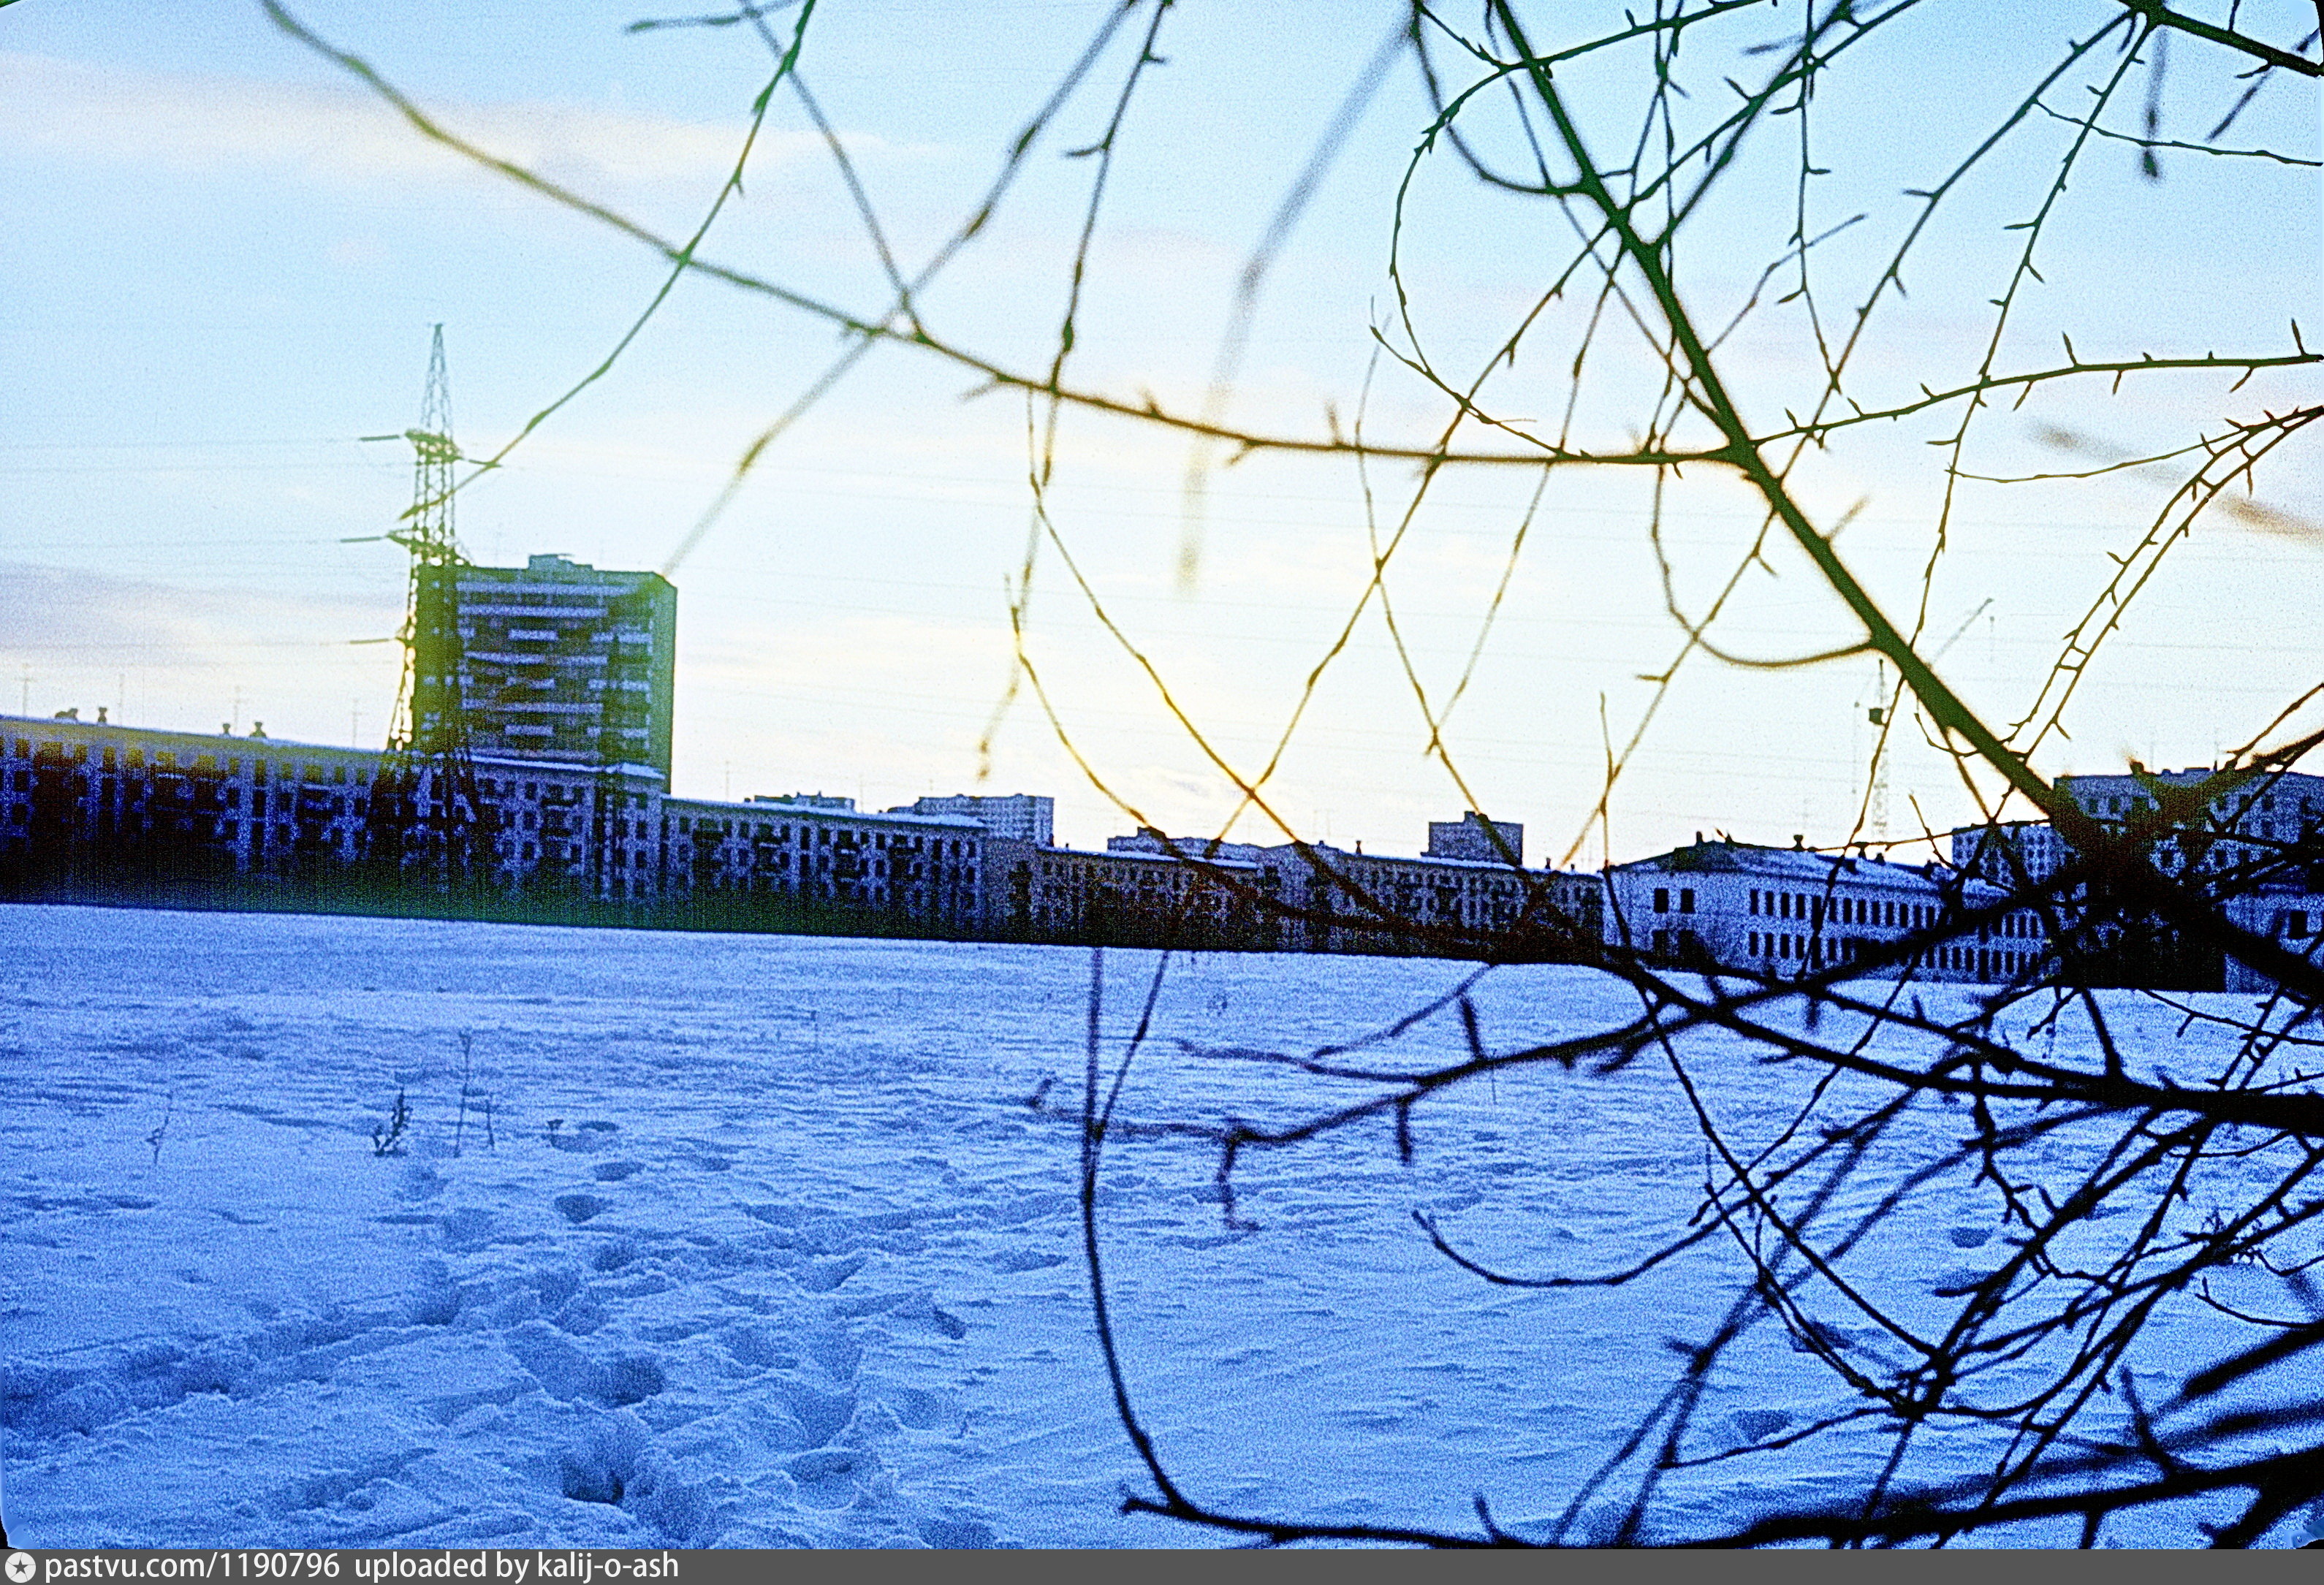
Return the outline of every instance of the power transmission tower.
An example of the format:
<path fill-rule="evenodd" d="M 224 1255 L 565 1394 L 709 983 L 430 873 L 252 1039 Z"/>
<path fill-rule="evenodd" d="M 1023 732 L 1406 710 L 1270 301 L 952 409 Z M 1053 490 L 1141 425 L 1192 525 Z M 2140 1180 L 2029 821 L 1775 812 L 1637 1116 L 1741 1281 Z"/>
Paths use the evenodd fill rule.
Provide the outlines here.
<path fill-rule="evenodd" d="M 406 659 L 394 722 L 370 808 L 374 855 L 398 880 L 462 891 L 476 880 L 479 841 L 487 813 L 478 795 L 471 755 L 471 731 L 464 696 L 465 659 L 460 618 L 459 576 L 466 566 L 453 527 L 454 469 L 460 456 L 452 431 L 447 373 L 441 325 L 435 326 L 420 426 L 404 432 L 415 451 L 415 497 L 401 529 L 387 536 L 410 552 L 410 576 L 402 640 Z"/>
<path fill-rule="evenodd" d="M 1876 661 L 1875 705 L 1867 712 L 1869 723 L 1879 730 L 1874 742 L 1873 760 L 1869 771 L 1865 823 L 1875 843 L 1886 845 L 1889 837 L 1889 738 L 1895 729 L 1895 708 L 1886 678 L 1885 661 Z M 1942 659 L 1971 626 L 1994 603 L 1989 597 L 1980 604 L 1930 657 L 1931 666 Z M 1897 700 L 1902 701 L 1901 675 Z"/>

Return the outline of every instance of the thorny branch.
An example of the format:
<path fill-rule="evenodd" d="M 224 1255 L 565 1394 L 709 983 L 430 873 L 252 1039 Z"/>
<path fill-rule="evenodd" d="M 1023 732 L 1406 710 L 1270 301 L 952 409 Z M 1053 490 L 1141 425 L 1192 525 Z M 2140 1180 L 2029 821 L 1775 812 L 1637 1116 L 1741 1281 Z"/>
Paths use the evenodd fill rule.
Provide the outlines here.
<path fill-rule="evenodd" d="M 382 96 L 419 134 L 649 249 L 670 272 L 719 282 L 842 331 L 846 350 L 758 437 L 679 554 L 708 529 L 769 446 L 864 357 L 889 349 L 933 359 L 1025 401 L 1028 543 L 1009 595 L 1016 674 L 1093 788 L 1145 825 L 1044 682 L 1028 604 L 1038 556 L 1047 556 L 1245 813 L 1281 833 L 1321 878 L 1342 881 L 1270 790 L 1320 686 L 1375 612 L 1388 637 L 1431 760 L 1480 808 L 1450 724 L 1524 560 L 1539 554 L 1572 480 L 1635 475 L 1650 487 L 1644 521 L 1680 640 L 1621 752 L 1607 730 L 1605 779 L 1586 823 L 1600 828 L 1633 753 L 1688 664 L 1792 669 L 1873 654 L 1996 832 L 2020 808 L 2050 824 L 2068 855 L 1856 959 L 1782 975 L 1675 962 L 1639 948 L 1618 910 L 1601 941 L 1531 888 L 1523 918 L 1496 937 L 1418 927 L 1350 883 L 1365 919 L 1407 946 L 1484 959 L 1455 989 L 1370 1033 L 1308 1046 L 1163 1037 L 1165 952 L 1119 1055 L 1105 1054 L 1103 955 L 1093 968 L 1078 1124 L 1083 1252 L 1114 1406 L 1148 1483 L 1125 1507 L 1255 1540 L 1493 1545 L 1581 1541 L 1872 1544 L 2070 1534 L 2096 1545 L 2115 1523 L 2248 1545 L 2324 1494 L 2324 1399 L 2299 1372 L 2324 1340 L 2324 1295 L 2308 1280 L 2324 1208 L 2319 966 L 2235 911 L 2258 886 L 2324 883 L 2324 827 L 2255 843 L 2234 822 L 2318 743 L 2308 686 L 2199 787 L 2154 782 L 2143 812 L 2101 820 L 2044 768 L 2103 652 L 2195 533 L 2241 513 L 2272 530 L 2298 521 L 2253 502 L 2324 409 L 2284 392 L 2319 363 L 2296 323 L 2263 345 L 2217 351 L 2199 298 L 2242 291 L 2240 279 L 2189 282 L 2186 320 L 2155 326 L 2153 352 L 2073 322 L 2054 330 L 2062 358 L 2026 351 L 2093 161 L 2135 151 L 2141 172 L 2315 168 L 2312 148 L 2218 145 L 2267 88 L 2324 77 L 2309 18 L 2094 0 L 2062 45 L 2023 21 L 1950 4 L 1661 0 L 1618 15 L 1486 0 L 1473 26 L 1414 0 L 1279 204 L 1198 404 L 1069 380 L 1108 181 L 1152 83 L 1168 0 L 1121 0 L 1009 148 L 998 177 L 924 269 L 907 277 L 839 139 L 807 88 L 807 5 L 780 41 L 755 6 L 694 24 L 751 23 L 777 55 L 724 198 L 782 81 L 827 141 L 883 272 L 860 309 L 705 253 L 711 220 L 680 241 L 456 135 L 371 67 L 264 1 L 279 24 Z M 1235 1186 L 1257 1162 L 1378 1130 L 1407 1168 L 1426 1156 L 1417 1120 L 1479 1086 L 1532 1074 L 1586 1092 L 1652 1069 L 1704 1170 L 1690 1215 L 1634 1256 L 1567 1271 L 1417 1211 L 1418 1235 L 1457 1270 L 1546 1306 L 1579 1290 L 1724 1280 L 1727 1301 L 1635 1424 L 1520 1536 L 1477 1496 L 1478 1528 L 1248 1511 L 1196 1491 L 1138 1403 L 1131 1320 L 1109 1284 L 1100 1205 L 1110 1144 L 1206 1151 L 1228 1227 L 1245 1228 Z M 1185 438 L 1192 493 L 1213 463 L 1269 454 L 1345 464 L 1363 501 L 1368 576 L 1259 763 L 1246 766 L 1199 719 L 1171 665 L 1118 616 L 1055 507 L 1053 476 L 1070 411 Z M 2111 565 L 2031 695 L 1999 713 L 1944 670 L 1924 636 L 1966 491 L 2034 484 L 1995 425 L 2001 414 L 2122 394 L 2206 414 L 2166 442 L 2129 446 L 2074 479 L 2172 477 L 2168 497 Z M 1395 193 L 1376 353 L 1354 427 L 1240 426 L 1226 419 L 1256 286 L 1400 54 L 1425 91 Z M 1113 87 L 1096 142 L 1053 337 L 1038 349 L 980 347 L 937 322 L 927 283 L 984 237 L 1026 158 L 1108 63 Z M 1509 466 L 1538 471 L 1453 686 L 1433 690 L 1404 628 L 1397 581 L 1446 478 Z M 1830 219 L 1821 197 L 1868 146 L 1832 102 L 1908 77 L 1976 28 L 1992 29 L 2000 94 L 1979 122 L 1925 133 L 1934 166 L 1886 243 L 1873 244 L 1862 190 Z M 1849 519 L 1819 512 L 1801 483 L 1809 458 L 1891 433 L 1925 440 L 1936 460 L 1920 578 L 1899 597 L 1837 543 Z M 1430 299 L 1420 197 L 1447 170 L 1515 205 L 1536 283 L 1507 325 L 1480 336 Z M 1560 1038 L 1497 1042 L 1477 1000 L 1507 963 L 1580 963 L 1636 998 L 1636 1012 Z M 1746 1523 L 1709 1526 L 1673 1517 L 1680 1482 L 1817 1456 L 1872 1433 L 1881 1451 L 1847 1501 L 1770 1501 Z M 1944 1190 L 1984 1195 L 1999 1229 L 1977 1267 L 1903 1294 L 1861 1260 L 1914 1197 Z M 1839 1396 L 1829 1413 L 1749 1433 L 1707 1415 L 1708 1394 L 1771 1331 Z M 1833 600 L 1844 628 L 1783 659 L 1748 661 L 1729 612 L 1781 558 Z M 2097 966 L 2147 936 L 2250 965 L 2274 986 L 2255 1003 L 2117 991 Z M 1961 370 L 1941 340 L 1900 359 L 1888 327 L 1904 312 L 1907 272 L 1992 273 Z M 1705 478 L 1748 491 L 1757 529 L 1703 583 L 1664 533 L 1668 498 Z M 1919 982 L 1932 954 L 2024 909 L 2045 921 L 2044 953 L 2015 980 L 1971 991 Z M 1280 1086 L 1245 1116 L 1130 1098 L 1156 1048 Z M 2239 1329 L 2216 1359 L 2158 1371 L 2142 1340 L 2190 1303 Z M 1711 1080 L 1740 1062 L 1802 1076 L 1771 1124 L 1729 1115 Z M 2030 192 L 2002 244 L 1939 254 L 1942 229 L 2012 178 Z M 1382 438 L 1369 416 L 1372 378 L 1386 375 L 1441 404 L 1434 431 Z M 1734 273 L 1735 203 L 1764 207 L 1775 170 L 1789 234 Z M 2163 134 L 2199 69 L 2238 85 L 2201 140 Z M 2273 1309 L 2212 1291 L 2236 1268 L 2280 1282 Z M 1971 1474 L 1923 1453 L 1965 1427 L 1982 1436 Z M 1411 1040 L 1457 1022 L 1457 1055 L 1398 1055 Z M 1804 384 L 1751 346 L 1788 335 Z M 2106 123 L 2144 86 L 2139 133 Z M 1388 1488 L 1371 1511 L 1416 1511 Z"/>

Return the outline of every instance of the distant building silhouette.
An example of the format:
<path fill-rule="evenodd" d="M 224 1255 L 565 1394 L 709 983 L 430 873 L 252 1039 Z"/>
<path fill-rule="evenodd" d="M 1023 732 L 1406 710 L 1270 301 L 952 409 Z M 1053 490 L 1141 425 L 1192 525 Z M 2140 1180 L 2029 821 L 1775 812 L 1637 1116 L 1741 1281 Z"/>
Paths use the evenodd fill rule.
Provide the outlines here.
<path fill-rule="evenodd" d="M 1054 800 L 1051 797 L 1021 794 L 999 796 L 960 795 L 920 797 L 910 805 L 890 809 L 890 813 L 971 819 L 980 823 L 991 836 L 1046 846 L 1054 845 Z"/>
<path fill-rule="evenodd" d="M 1458 822 L 1430 822 L 1426 857 L 1497 862 L 1515 867 L 1523 867 L 1524 827 L 1519 823 L 1489 821 L 1478 812 L 1469 811 Z"/>

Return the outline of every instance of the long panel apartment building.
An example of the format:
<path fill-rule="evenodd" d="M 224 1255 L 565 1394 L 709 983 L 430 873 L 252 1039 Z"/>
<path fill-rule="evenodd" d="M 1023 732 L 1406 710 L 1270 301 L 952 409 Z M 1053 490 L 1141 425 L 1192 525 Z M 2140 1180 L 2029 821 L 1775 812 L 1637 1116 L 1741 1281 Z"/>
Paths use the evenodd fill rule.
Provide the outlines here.
<path fill-rule="evenodd" d="M 380 880 L 364 868 L 374 853 L 373 806 L 390 761 L 383 752 L 264 738 L 137 729 L 68 716 L 42 719 L 0 716 L 0 896 L 109 895 L 155 903 L 276 893 L 283 903 L 326 899 Z M 963 817 L 856 811 L 850 800 L 810 795 L 731 802 L 672 798 L 651 768 L 567 763 L 553 759 L 478 752 L 472 760 L 479 805 L 472 837 L 475 864 L 505 897 L 639 906 L 726 900 L 739 923 L 753 908 L 950 935 L 973 932 L 981 917 L 982 825 Z M 428 804 L 438 790 L 424 771 L 415 798 Z"/>
<path fill-rule="evenodd" d="M 1590 957 L 1600 940 L 1602 881 L 1595 875 L 1522 869 L 1522 826 L 1487 825 L 1473 813 L 1459 822 L 1432 824 L 1430 852 L 1416 857 L 1368 853 L 1317 843 L 1253 844 L 1168 835 L 1151 828 L 1110 840 L 1103 852 L 996 840 L 987 843 L 986 909 L 992 933 L 1027 940 L 1109 940 L 1138 945 L 1397 955 Z M 1446 849 L 1506 854 L 1490 859 L 1447 855 Z"/>

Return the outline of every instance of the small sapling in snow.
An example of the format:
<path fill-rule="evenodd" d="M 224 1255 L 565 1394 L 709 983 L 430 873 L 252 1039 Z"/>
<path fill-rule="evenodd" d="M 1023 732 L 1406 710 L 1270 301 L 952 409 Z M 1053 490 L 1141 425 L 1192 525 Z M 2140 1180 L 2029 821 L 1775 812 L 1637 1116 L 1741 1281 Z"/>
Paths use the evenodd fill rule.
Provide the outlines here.
<path fill-rule="evenodd" d="M 166 1135 L 169 1124 L 174 1113 L 174 1091 L 168 1095 L 163 1120 L 144 1138 L 152 1149 L 152 1165 L 157 1167 L 159 1157 Z"/>
<path fill-rule="evenodd" d="M 463 1030 L 458 1037 L 463 1055 L 463 1064 L 455 1135 L 452 1153 L 456 1158 L 461 1155 L 466 1116 L 471 1093 L 474 1032 Z"/>
<path fill-rule="evenodd" d="M 403 1154 L 405 1148 L 403 1138 L 409 1126 L 410 1115 L 405 1092 L 400 1089 L 391 1116 L 386 1125 L 375 1126 L 372 1131 L 375 1157 Z"/>

